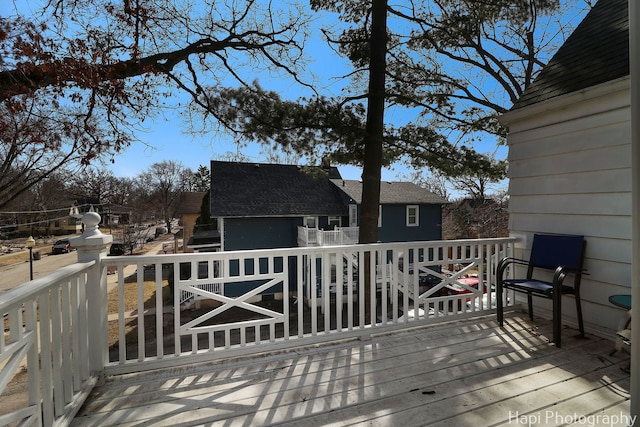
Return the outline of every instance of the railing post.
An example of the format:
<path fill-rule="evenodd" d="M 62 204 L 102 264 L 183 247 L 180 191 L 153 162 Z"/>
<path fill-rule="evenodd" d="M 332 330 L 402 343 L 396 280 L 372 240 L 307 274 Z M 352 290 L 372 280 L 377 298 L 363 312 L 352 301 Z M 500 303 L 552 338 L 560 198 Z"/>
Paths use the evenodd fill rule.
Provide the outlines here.
<path fill-rule="evenodd" d="M 94 212 L 88 212 L 83 215 L 82 222 L 85 228 L 81 236 L 71 239 L 71 245 L 77 249 L 78 262 L 87 262 L 95 260 L 96 264 L 88 270 L 86 295 L 87 301 L 87 312 L 90 320 L 88 326 L 89 369 L 92 373 L 102 371 L 107 361 L 107 290 L 106 269 L 102 267 L 101 259 L 106 256 L 106 248 L 113 240 L 112 236 L 103 234 L 97 227 L 101 220 L 100 215 Z"/>

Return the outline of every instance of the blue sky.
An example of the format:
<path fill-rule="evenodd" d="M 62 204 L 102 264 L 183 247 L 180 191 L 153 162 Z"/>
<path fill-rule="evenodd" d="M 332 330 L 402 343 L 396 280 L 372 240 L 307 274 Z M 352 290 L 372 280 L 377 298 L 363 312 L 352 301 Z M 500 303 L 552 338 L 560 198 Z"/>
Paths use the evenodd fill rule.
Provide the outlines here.
<path fill-rule="evenodd" d="M 149 132 L 138 132 L 137 137 L 152 147 L 139 143 L 133 144 L 115 158 L 115 163 L 108 166 L 117 177 L 134 177 L 154 163 L 166 160 L 174 160 L 179 162 L 195 171 L 199 165 L 209 166 L 209 161 L 214 159 L 227 160 L 226 153 L 234 153 L 238 150 L 232 139 L 219 135 L 196 137 L 183 133 L 180 127 L 173 124 L 155 120 Z M 243 154 L 256 162 L 266 162 L 260 154 L 261 148 L 257 143 L 239 149 Z M 353 166 L 337 165 L 344 179 L 360 179 L 361 169 Z M 398 173 L 407 172 L 402 165 L 396 165 L 391 169 L 383 169 L 383 180 L 389 181 L 396 180 Z M 179 121 L 180 117 L 174 120 Z"/>

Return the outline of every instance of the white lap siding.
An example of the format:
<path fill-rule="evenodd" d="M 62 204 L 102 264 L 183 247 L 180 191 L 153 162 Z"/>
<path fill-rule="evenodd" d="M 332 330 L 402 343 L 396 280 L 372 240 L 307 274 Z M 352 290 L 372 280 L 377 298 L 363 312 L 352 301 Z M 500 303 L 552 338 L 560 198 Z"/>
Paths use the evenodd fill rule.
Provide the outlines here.
<path fill-rule="evenodd" d="M 583 278 L 582 286 L 583 308 L 586 326 L 594 332 L 608 333 L 616 328 L 621 312 L 608 303 L 609 294 L 630 293 L 631 275 L 631 141 L 629 94 L 629 79 L 625 78 L 576 93 L 566 95 L 508 113 L 501 120 L 510 127 L 508 139 L 509 155 L 510 233 L 523 238 L 523 256 L 527 257 L 533 233 L 583 234 L 588 241 L 585 264 L 589 274 Z M 563 303 L 568 323 L 575 320 L 575 304 L 570 296 Z M 538 301 L 534 307 L 543 306 L 546 301 Z"/>

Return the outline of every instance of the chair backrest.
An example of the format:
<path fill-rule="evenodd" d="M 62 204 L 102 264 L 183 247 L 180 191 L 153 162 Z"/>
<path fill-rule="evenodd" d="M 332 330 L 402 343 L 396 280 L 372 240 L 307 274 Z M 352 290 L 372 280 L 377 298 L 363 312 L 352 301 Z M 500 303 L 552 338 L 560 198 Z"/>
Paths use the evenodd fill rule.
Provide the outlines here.
<path fill-rule="evenodd" d="M 583 236 L 567 235 L 557 235 L 535 234 L 532 246 L 531 254 L 529 262 L 530 267 L 528 274 L 530 278 L 533 268 L 555 269 L 559 266 L 563 266 L 578 269 L 582 268 L 584 255 L 585 241 Z"/>

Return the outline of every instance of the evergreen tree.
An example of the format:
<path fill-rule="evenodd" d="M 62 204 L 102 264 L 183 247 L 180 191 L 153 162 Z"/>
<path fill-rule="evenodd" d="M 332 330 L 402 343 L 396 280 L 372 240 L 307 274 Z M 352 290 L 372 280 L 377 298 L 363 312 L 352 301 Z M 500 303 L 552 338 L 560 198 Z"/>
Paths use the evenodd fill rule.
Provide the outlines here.
<path fill-rule="evenodd" d="M 194 225 L 193 234 L 195 234 L 200 231 L 213 230 L 217 230 L 217 219 L 211 218 L 210 203 L 210 191 L 207 191 L 203 197 L 202 203 L 200 209 L 200 214 L 196 221 Z"/>

